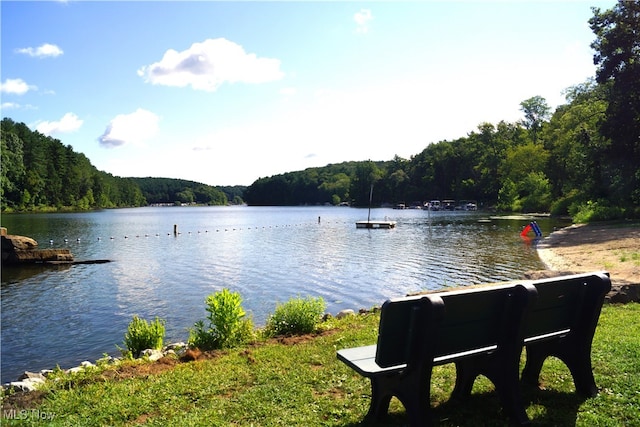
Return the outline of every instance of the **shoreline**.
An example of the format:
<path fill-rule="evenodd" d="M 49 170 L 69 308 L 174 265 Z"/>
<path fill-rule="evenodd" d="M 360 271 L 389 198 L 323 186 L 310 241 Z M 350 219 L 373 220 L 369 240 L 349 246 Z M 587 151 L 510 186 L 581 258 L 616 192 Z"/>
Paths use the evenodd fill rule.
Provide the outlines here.
<path fill-rule="evenodd" d="M 623 224 L 597 223 L 595 224 L 576 224 L 557 230 L 538 242 L 537 253 L 549 273 L 553 275 L 588 272 L 593 271 L 606 271 L 610 274 L 612 285 L 612 290 L 607 298 L 611 302 L 627 302 L 640 300 L 640 223 Z"/>

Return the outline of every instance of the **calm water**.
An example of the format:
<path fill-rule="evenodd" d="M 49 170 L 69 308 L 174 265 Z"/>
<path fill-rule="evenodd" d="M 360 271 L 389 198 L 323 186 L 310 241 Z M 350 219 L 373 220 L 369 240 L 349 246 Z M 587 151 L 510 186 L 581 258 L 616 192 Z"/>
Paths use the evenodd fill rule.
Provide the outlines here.
<path fill-rule="evenodd" d="M 225 287 L 242 294 L 244 308 L 251 313 L 256 324 L 261 326 L 277 304 L 292 297 L 322 296 L 333 314 L 344 308 L 367 308 L 380 304 L 387 298 L 427 289 L 521 278 L 524 271 L 543 268 L 533 245 L 518 236 L 527 219 L 494 219 L 489 222 L 478 222 L 489 217 L 483 213 L 372 209 L 371 218 L 397 220 L 397 228 L 390 230 L 356 229 L 354 222 L 367 218 L 367 210 L 331 207 L 263 208 L 253 207 L 173 207 L 125 209 L 73 214 L 3 215 L 2 224 L 11 233 L 36 238 L 41 248 L 69 248 L 76 260 L 109 259 L 111 263 L 60 267 L 3 269 L 1 293 L 2 382 L 14 380 L 25 370 L 75 366 L 84 360 L 94 361 L 106 353 L 117 356 L 128 324 L 134 314 L 149 319 L 158 316 L 167 321 L 167 342 L 186 341 L 193 322 L 206 317 L 204 297 Z M 546 236 L 555 224 L 546 220 L 538 221 Z M 173 236 L 174 223 L 181 234 Z"/>

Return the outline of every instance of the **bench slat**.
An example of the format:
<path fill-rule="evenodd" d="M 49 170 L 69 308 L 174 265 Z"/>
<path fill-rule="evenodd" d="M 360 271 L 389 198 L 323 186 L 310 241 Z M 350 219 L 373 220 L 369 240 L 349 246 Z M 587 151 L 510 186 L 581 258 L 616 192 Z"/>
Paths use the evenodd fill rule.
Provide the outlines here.
<path fill-rule="evenodd" d="M 406 364 L 397 365 L 385 368 L 379 366 L 375 361 L 376 345 L 366 346 L 339 350 L 337 353 L 338 358 L 361 375 L 365 377 L 369 377 L 386 373 L 401 371 L 406 368 Z"/>

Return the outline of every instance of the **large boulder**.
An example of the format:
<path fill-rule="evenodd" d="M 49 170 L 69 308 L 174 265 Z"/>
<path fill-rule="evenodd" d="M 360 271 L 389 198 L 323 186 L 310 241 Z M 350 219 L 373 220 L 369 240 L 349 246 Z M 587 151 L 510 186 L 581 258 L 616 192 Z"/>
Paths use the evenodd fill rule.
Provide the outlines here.
<path fill-rule="evenodd" d="M 2 228 L 1 237 L 1 260 L 3 265 L 29 264 L 49 262 L 73 262 L 73 256 L 68 249 L 37 249 L 38 245 L 37 241 L 31 238 L 23 236 L 7 234 L 6 228 Z"/>
<path fill-rule="evenodd" d="M 37 248 L 38 244 L 34 239 L 27 237 L 23 236 L 11 235 L 2 235 L 2 251 L 29 250 L 33 250 Z"/>

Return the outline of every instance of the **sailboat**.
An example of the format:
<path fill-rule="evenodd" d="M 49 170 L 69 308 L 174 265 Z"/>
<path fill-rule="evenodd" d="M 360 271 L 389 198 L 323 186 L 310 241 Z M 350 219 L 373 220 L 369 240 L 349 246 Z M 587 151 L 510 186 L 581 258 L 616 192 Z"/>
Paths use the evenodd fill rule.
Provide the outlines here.
<path fill-rule="evenodd" d="M 368 213 L 368 217 L 367 221 L 356 221 L 356 228 L 379 229 L 390 229 L 395 227 L 396 223 L 395 221 L 386 221 L 388 220 L 380 221 L 371 221 L 370 215 L 371 213 L 371 209 L 373 189 L 373 183 L 371 186 Z"/>

